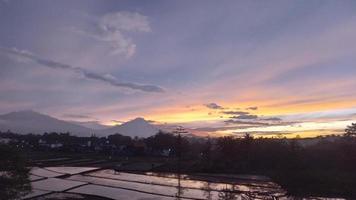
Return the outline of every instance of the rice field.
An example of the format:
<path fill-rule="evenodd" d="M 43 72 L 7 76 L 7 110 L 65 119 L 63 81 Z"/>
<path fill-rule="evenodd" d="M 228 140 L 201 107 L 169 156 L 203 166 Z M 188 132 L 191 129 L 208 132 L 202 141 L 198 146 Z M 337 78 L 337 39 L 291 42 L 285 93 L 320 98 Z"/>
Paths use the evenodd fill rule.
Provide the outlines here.
<path fill-rule="evenodd" d="M 209 176 L 203 175 L 198 175 L 194 176 L 183 174 L 179 176 L 175 174 L 168 174 L 146 173 L 138 174 L 122 172 L 118 173 L 110 169 L 102 169 L 90 167 L 51 167 L 41 168 L 35 167 L 30 172 L 30 176 L 33 192 L 22 199 L 33 199 L 49 197 L 49 195 L 62 194 L 66 194 L 91 195 L 108 199 L 123 200 L 146 200 L 155 199 L 159 200 L 180 199 L 195 199 L 199 200 L 210 199 L 274 199 L 278 197 L 280 199 L 286 199 L 284 191 L 278 185 L 263 177 L 259 178 L 239 177 L 234 178 L 232 183 L 230 175 L 228 181 L 224 182 L 224 177 L 221 175 L 218 182 L 214 179 L 209 180 Z M 194 177 L 202 177 L 197 179 Z"/>

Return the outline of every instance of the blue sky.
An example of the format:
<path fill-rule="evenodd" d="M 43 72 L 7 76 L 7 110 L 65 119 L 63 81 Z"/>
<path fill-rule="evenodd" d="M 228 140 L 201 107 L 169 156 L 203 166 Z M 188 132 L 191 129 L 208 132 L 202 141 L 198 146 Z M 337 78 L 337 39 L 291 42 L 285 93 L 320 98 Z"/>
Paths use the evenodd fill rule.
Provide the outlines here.
<path fill-rule="evenodd" d="M 200 130 L 210 128 L 218 129 L 210 134 L 236 134 L 240 131 L 249 131 L 261 134 L 272 129 L 271 133 L 284 132 L 291 134 L 324 134 L 328 131 L 335 133 L 355 119 L 356 107 L 355 79 L 356 69 L 356 5 L 355 1 L 163 1 L 56 1 L 32 0 L 26 1 L 2 0 L 0 7 L 0 113 L 31 109 L 67 120 L 95 120 L 105 124 L 114 124 L 113 120 L 125 121 L 140 116 L 162 123 L 182 124 L 190 128 Z M 259 117 L 255 119 L 243 119 L 244 124 L 235 120 L 243 117 L 227 115 L 223 112 L 243 110 Z M 211 103 L 219 105 L 223 109 L 212 109 L 205 106 Z M 280 121 L 264 122 L 268 118 L 279 117 Z M 84 115 L 88 117 L 75 119 L 73 115 Z M 253 130 L 247 129 L 246 125 L 253 126 Z M 227 121 L 235 118 L 233 125 Z M 256 106 L 257 110 L 245 110 Z M 326 113 L 326 117 L 320 117 L 320 113 Z M 333 124 L 327 127 L 324 123 Z"/>

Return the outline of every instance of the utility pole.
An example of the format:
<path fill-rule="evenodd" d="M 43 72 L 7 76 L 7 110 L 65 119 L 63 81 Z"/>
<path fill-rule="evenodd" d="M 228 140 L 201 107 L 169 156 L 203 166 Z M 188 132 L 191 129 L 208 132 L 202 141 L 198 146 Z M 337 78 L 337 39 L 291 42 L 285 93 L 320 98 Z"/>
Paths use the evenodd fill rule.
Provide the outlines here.
<path fill-rule="evenodd" d="M 177 199 L 180 199 L 180 197 L 183 191 L 182 192 L 181 185 L 181 156 L 182 152 L 181 141 L 181 134 L 189 133 L 181 126 L 178 126 L 173 132 L 174 135 L 177 135 L 177 144 L 176 148 L 178 160 L 178 187 L 177 196 L 176 194 Z"/>

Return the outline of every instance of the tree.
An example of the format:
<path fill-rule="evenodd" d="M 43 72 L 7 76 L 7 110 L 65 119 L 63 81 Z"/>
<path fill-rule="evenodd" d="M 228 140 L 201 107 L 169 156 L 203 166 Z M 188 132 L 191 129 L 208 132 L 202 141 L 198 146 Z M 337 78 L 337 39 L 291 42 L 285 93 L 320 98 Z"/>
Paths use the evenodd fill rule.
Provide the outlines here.
<path fill-rule="evenodd" d="M 117 133 L 113 135 L 109 135 L 108 137 L 108 141 L 109 139 L 110 144 L 119 145 L 131 145 L 132 143 L 132 141 L 131 137 L 127 136 L 124 136 L 120 134 Z"/>
<path fill-rule="evenodd" d="M 351 125 L 347 126 L 347 128 L 345 130 L 345 135 L 348 136 L 356 136 L 356 123 L 352 123 Z"/>
<path fill-rule="evenodd" d="M 242 157 L 239 150 L 240 146 L 240 142 L 238 139 L 231 136 L 226 136 L 217 139 L 217 144 L 216 142 L 217 148 L 217 156 L 215 160 L 214 158 L 214 165 L 218 164 L 220 166 L 226 169 L 233 170 L 235 165 L 239 164 L 238 160 Z"/>
<path fill-rule="evenodd" d="M 0 199 L 16 199 L 27 194 L 31 191 L 31 187 L 30 182 L 28 178 L 29 170 L 25 165 L 25 160 L 17 150 L 7 145 L 1 144 L 0 145 Z"/>
<path fill-rule="evenodd" d="M 238 152 L 239 142 L 237 139 L 231 136 L 223 136 L 225 137 L 218 138 L 217 143 L 218 149 L 221 154 L 222 154 L 221 157 L 222 159 L 229 160 L 235 157 Z"/>
<path fill-rule="evenodd" d="M 212 152 L 212 147 L 211 140 L 212 139 L 208 138 L 205 145 L 203 146 L 202 155 L 202 159 L 203 161 L 205 166 L 209 168 L 211 164 L 212 154 L 211 156 Z"/>
<path fill-rule="evenodd" d="M 156 135 L 146 138 L 146 144 L 151 148 L 154 150 L 158 150 L 171 149 L 175 151 L 176 150 L 175 148 L 176 146 L 177 136 L 175 136 L 169 133 L 164 133 L 163 131 L 159 131 Z"/>

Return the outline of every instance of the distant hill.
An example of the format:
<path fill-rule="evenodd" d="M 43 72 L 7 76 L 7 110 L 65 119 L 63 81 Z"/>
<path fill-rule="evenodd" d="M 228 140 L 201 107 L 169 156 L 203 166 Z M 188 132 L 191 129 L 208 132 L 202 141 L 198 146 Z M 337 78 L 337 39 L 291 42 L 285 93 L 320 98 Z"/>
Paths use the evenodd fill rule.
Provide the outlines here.
<path fill-rule="evenodd" d="M 0 130 L 3 131 L 11 130 L 13 132 L 24 134 L 30 133 L 41 134 L 45 132 L 69 132 L 75 135 L 82 136 L 89 136 L 93 133 L 92 129 L 87 128 L 82 126 L 65 121 L 54 118 L 50 116 L 46 115 L 33 111 L 20 111 L 18 112 L 13 112 L 6 114 L 0 116 Z"/>
<path fill-rule="evenodd" d="M 130 136 L 133 137 L 137 136 L 138 137 L 148 137 L 154 135 L 159 131 L 158 127 L 154 125 L 149 123 L 149 122 L 142 118 L 137 118 L 135 119 L 127 122 L 110 128 L 99 131 L 100 135 L 108 135 L 118 133 L 122 135 Z"/>
<path fill-rule="evenodd" d="M 6 114 L 0 115 L 0 131 L 5 131 L 10 130 L 17 133 L 24 134 L 31 133 L 38 134 L 42 134 L 46 132 L 69 132 L 74 135 L 81 136 L 89 136 L 94 133 L 98 136 L 106 136 L 112 134 L 118 133 L 122 135 L 133 137 L 147 137 L 151 136 L 155 134 L 159 131 L 159 128 L 142 118 L 137 118 L 135 119 L 116 126 L 110 127 L 102 125 L 96 122 L 77 122 L 60 120 L 50 116 L 33 111 L 21 111 L 17 112 L 13 112 Z"/>

